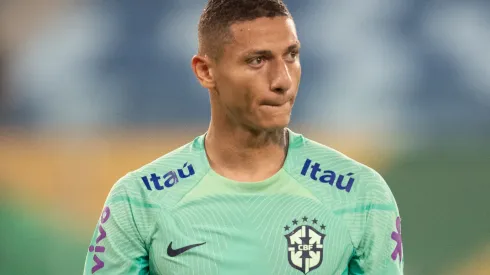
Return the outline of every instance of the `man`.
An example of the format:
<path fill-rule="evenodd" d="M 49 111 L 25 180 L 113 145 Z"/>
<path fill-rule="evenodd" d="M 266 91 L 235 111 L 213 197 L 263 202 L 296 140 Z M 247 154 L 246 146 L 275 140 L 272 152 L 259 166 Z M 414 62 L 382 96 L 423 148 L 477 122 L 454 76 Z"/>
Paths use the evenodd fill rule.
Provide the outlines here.
<path fill-rule="evenodd" d="M 397 206 L 390 189 L 378 173 L 334 150 L 303 137 L 287 128 L 300 81 L 299 43 L 292 17 L 281 0 L 209 0 L 199 22 L 199 52 L 192 60 L 192 68 L 202 86 L 209 90 L 211 105 L 211 121 L 208 131 L 188 144 L 126 175 L 115 184 L 108 197 L 90 245 L 85 267 L 85 274 L 352 274 L 403 274 L 400 219 Z"/>

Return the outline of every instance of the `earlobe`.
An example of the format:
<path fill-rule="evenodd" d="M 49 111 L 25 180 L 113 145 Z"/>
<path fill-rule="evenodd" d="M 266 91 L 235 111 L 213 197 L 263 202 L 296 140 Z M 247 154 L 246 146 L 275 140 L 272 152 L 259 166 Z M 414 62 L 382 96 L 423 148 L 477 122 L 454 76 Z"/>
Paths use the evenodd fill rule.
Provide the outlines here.
<path fill-rule="evenodd" d="M 203 56 L 195 55 L 192 59 L 191 65 L 194 72 L 197 78 L 201 85 L 205 88 L 210 89 L 214 88 L 214 81 L 213 68 L 210 66 L 208 58 Z"/>

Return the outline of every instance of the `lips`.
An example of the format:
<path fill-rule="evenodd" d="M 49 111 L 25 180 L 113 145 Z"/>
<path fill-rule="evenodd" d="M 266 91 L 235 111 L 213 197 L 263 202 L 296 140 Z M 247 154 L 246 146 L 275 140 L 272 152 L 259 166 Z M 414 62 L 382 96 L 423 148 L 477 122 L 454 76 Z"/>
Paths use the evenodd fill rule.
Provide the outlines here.
<path fill-rule="evenodd" d="M 283 105 L 287 103 L 288 101 L 271 100 L 264 100 L 262 103 L 262 105 L 272 106 L 274 107 L 278 107 Z"/>

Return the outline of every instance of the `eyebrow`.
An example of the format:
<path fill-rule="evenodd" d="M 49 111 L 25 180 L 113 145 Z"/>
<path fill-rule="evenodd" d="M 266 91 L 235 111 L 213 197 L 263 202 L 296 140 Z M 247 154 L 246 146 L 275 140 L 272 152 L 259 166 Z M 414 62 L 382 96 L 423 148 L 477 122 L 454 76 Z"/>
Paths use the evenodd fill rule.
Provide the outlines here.
<path fill-rule="evenodd" d="M 291 45 L 287 48 L 287 52 L 289 52 L 295 50 L 299 50 L 301 47 L 301 43 L 298 41 L 295 42 L 295 43 Z"/>
<path fill-rule="evenodd" d="M 272 51 L 268 50 L 251 50 L 244 55 L 248 56 L 255 55 L 260 55 L 268 57 L 274 56 L 273 55 Z M 296 41 L 287 48 L 286 52 L 290 52 L 296 50 L 298 50 L 301 46 L 299 41 Z"/>

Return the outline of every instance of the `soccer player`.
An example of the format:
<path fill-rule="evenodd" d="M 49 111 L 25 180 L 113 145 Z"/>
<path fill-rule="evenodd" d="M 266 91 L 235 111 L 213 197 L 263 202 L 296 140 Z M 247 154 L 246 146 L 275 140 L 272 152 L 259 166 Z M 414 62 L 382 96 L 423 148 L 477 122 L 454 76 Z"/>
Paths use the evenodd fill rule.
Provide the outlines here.
<path fill-rule="evenodd" d="M 200 84 L 209 91 L 211 106 L 211 119 L 208 131 L 187 144 L 122 177 L 111 189 L 104 206 L 88 250 L 84 274 L 186 274 L 212 275 L 245 274 L 277 275 L 298 274 L 403 274 L 403 259 L 399 210 L 389 187 L 377 172 L 335 150 L 304 137 L 288 128 L 292 108 L 297 94 L 301 73 L 299 54 L 300 46 L 293 19 L 282 0 L 209 0 L 199 22 L 199 51 L 192 59 L 192 68 Z"/>

